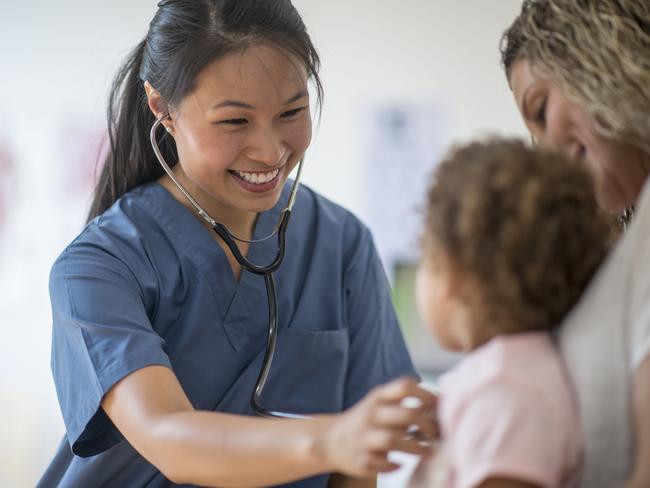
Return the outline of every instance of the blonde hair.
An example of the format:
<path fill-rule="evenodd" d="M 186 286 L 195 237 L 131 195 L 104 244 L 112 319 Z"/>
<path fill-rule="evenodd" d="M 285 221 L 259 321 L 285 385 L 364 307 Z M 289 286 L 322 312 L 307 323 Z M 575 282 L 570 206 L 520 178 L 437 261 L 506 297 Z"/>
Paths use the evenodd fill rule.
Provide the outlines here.
<path fill-rule="evenodd" d="M 646 0 L 525 0 L 520 14 L 503 36 L 501 44 L 502 61 L 509 80 L 512 66 L 519 59 L 525 59 L 544 69 L 570 99 L 579 104 L 593 119 L 599 132 L 607 137 L 633 145 L 650 155 L 650 2 Z"/>
<path fill-rule="evenodd" d="M 423 241 L 425 256 L 434 256 L 438 249 L 444 250 L 453 264 L 473 278 L 477 285 L 485 313 L 491 317 L 507 316 L 514 319 L 517 330 L 553 329 L 577 301 L 608 250 L 611 234 L 611 227 L 595 201 L 590 177 L 582 166 L 562 155 L 531 148 L 518 140 L 492 139 L 454 148 L 438 166 L 428 194 Z"/>

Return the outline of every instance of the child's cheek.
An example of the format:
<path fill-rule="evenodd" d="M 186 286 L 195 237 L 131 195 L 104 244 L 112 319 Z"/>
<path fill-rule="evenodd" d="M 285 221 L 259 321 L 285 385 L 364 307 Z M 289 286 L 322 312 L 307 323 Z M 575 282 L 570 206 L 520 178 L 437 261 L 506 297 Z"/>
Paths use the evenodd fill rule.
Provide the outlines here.
<path fill-rule="evenodd" d="M 431 332 L 434 332 L 434 313 L 435 303 L 430 275 L 430 271 L 424 266 L 420 265 L 417 270 L 415 280 L 415 296 L 417 309 L 420 316 L 428 327 Z"/>

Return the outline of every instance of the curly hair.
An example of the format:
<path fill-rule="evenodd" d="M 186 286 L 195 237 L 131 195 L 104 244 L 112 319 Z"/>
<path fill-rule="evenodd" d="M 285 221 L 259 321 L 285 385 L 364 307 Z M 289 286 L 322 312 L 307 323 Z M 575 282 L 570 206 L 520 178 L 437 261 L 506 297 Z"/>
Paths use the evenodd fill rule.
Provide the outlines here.
<path fill-rule="evenodd" d="M 428 194 L 423 241 L 425 254 L 432 256 L 436 249 L 443 249 L 457 268 L 473 277 L 478 285 L 480 301 L 489 316 L 501 317 L 505 314 L 516 322 L 517 330 L 553 329 L 577 301 L 608 250 L 611 236 L 610 224 L 595 200 L 590 177 L 580 165 L 559 154 L 532 148 L 515 139 L 490 139 L 454 148 L 438 167 Z"/>
<path fill-rule="evenodd" d="M 567 97 L 580 105 L 594 120 L 598 131 L 610 138 L 632 144 L 650 155 L 650 2 L 646 0 L 525 0 L 520 14 L 502 37 L 500 49 L 503 67 L 509 80 L 513 63 L 519 59 L 525 59 L 542 68 L 560 87 Z"/>

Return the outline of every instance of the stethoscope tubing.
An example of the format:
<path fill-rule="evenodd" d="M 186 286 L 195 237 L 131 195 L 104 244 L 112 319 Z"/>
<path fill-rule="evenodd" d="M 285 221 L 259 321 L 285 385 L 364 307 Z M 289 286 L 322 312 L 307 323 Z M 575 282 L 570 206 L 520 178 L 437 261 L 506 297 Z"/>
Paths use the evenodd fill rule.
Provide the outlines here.
<path fill-rule="evenodd" d="M 170 116 L 164 115 L 154 121 L 150 131 L 150 141 L 156 157 L 166 173 L 196 211 L 211 227 L 216 234 L 223 240 L 239 264 L 247 271 L 264 277 L 267 294 L 269 316 L 266 348 L 261 369 L 251 396 L 250 404 L 253 411 L 262 416 L 269 417 L 303 419 L 308 416 L 298 414 L 269 410 L 261 406 L 261 396 L 268 379 L 277 344 L 278 323 L 277 293 L 273 273 L 280 267 L 285 255 L 285 246 L 286 232 L 295 200 L 301 175 L 304 158 L 300 162 L 288 202 L 274 231 L 267 236 L 256 240 L 249 240 L 241 239 L 231 233 L 225 225 L 214 220 L 196 201 L 177 179 L 161 152 L 156 139 L 157 128 Z M 276 234 L 278 239 L 276 257 L 268 265 L 257 265 L 246 258 L 240 251 L 235 241 L 250 243 L 262 242 Z"/>
<path fill-rule="evenodd" d="M 237 241 L 248 243 L 256 243 L 265 241 L 274 236 L 279 230 L 285 215 L 291 211 L 295 202 L 301 178 L 304 161 L 304 156 L 300 161 L 297 168 L 297 172 L 287 204 L 283 212 L 283 216 L 274 230 L 268 236 L 254 240 L 249 240 L 238 237 L 229 231 L 224 225 L 219 223 L 210 216 L 198 203 L 184 187 L 177 178 L 163 156 L 158 145 L 156 133 L 158 128 L 163 122 L 169 118 L 168 113 L 156 119 L 150 130 L 150 142 L 155 155 L 165 172 L 170 178 L 175 185 L 183 194 L 196 211 L 214 230 L 216 226 L 224 229 L 226 234 Z M 253 264 L 244 258 L 244 259 L 252 268 L 259 269 L 265 268 Z"/>

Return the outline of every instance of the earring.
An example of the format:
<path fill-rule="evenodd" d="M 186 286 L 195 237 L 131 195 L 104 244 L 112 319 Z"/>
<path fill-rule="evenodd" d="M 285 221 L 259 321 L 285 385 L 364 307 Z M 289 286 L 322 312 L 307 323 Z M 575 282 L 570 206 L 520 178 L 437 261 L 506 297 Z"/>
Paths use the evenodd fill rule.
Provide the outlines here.
<path fill-rule="evenodd" d="M 166 131 L 171 134 L 172 132 L 172 131 L 171 127 L 167 126 L 165 126 Z"/>

